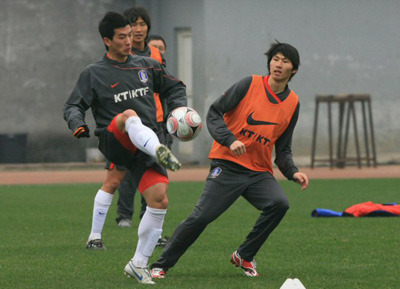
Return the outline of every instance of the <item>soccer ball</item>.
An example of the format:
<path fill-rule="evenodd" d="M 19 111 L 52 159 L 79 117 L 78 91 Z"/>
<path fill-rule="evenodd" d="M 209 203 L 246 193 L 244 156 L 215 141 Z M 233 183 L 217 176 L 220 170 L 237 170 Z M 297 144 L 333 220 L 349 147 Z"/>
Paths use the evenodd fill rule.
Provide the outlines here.
<path fill-rule="evenodd" d="M 202 128 L 202 121 L 199 115 L 193 108 L 187 107 L 180 107 L 173 110 L 168 117 L 166 125 L 167 125 L 167 130 L 169 134 L 181 141 L 186 142 L 192 140 L 199 135 Z"/>

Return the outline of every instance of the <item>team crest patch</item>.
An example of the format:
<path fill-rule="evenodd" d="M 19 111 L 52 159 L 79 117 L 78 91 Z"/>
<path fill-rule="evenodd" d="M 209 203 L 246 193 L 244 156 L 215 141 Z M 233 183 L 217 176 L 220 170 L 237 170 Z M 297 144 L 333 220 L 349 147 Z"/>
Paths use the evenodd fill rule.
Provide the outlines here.
<path fill-rule="evenodd" d="M 139 78 L 141 82 L 146 83 L 148 80 L 148 76 L 146 71 L 144 70 L 140 70 L 138 73 Z"/>
<path fill-rule="evenodd" d="M 219 167 L 217 167 L 213 169 L 211 173 L 211 178 L 215 178 L 219 176 L 222 171 L 223 170 Z"/>

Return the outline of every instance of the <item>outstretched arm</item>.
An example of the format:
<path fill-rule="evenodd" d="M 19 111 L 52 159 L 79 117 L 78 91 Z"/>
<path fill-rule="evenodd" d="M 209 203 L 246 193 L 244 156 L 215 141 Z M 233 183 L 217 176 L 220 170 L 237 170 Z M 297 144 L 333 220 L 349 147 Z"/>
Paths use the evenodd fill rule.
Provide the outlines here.
<path fill-rule="evenodd" d="M 154 69 L 155 76 L 154 81 L 155 81 L 154 86 L 155 93 L 159 93 L 162 98 L 166 99 L 168 110 L 171 111 L 175 109 L 175 108 L 187 106 L 187 102 L 186 87 L 184 83 L 180 80 L 175 78 L 172 74 L 170 74 L 166 68 L 157 62 Z"/>
<path fill-rule="evenodd" d="M 279 138 L 276 142 L 275 147 L 276 154 L 275 163 L 279 169 L 282 173 L 287 179 L 292 180 L 294 175 L 298 170 L 294 163 L 291 150 L 292 136 L 297 122 L 299 111 L 299 103 L 287 128 L 283 134 Z"/>
<path fill-rule="evenodd" d="M 90 107 L 93 97 L 93 92 L 90 86 L 90 74 L 87 69 L 82 72 L 76 85 L 69 98 L 64 106 L 63 111 L 64 118 L 68 124 L 68 127 L 72 130 L 74 137 L 89 137 L 89 130 L 85 122 L 85 113 Z"/>

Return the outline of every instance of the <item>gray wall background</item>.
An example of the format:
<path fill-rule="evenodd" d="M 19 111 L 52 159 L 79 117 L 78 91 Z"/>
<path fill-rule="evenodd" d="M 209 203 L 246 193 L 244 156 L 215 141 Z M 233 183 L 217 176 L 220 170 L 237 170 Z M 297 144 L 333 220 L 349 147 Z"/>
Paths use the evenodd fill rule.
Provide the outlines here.
<path fill-rule="evenodd" d="M 400 1 L 383 0 L 379 1 L 369 0 L 336 1 L 320 0 L 254 0 L 250 1 L 230 0 L 146 0 L 139 1 L 109 0 L 0 0 L 0 76 L 1 94 L 0 134 L 11 133 L 28 133 L 27 162 L 65 162 L 85 161 L 85 148 L 96 146 L 96 139 L 74 140 L 62 117 L 62 108 L 84 67 L 100 58 L 105 51 L 97 29 L 98 23 L 107 10 L 122 11 L 136 4 L 145 6 L 152 16 L 153 23 L 152 32 L 163 35 L 168 45 L 166 57 L 169 71 L 176 73 L 176 31 L 180 28 L 190 28 L 193 34 L 194 106 L 204 118 L 211 102 L 239 79 L 252 74 L 267 74 L 266 59 L 263 54 L 274 39 L 290 43 L 299 49 L 302 64 L 298 73 L 290 83 L 290 87 L 301 97 L 301 113 L 293 141 L 293 151 L 298 162 L 309 164 L 316 94 L 357 93 L 371 93 L 378 162 L 400 162 L 400 125 L 399 121 L 400 61 L 400 20 L 398 16 Z M 208 163 L 207 154 L 212 141 L 205 128 L 196 142 L 193 158 L 203 164 Z M 327 124 L 322 107 L 318 144 L 318 154 L 327 154 Z M 93 131 L 95 123 L 88 111 L 88 122 Z M 353 151 L 350 143 L 349 154 Z"/>

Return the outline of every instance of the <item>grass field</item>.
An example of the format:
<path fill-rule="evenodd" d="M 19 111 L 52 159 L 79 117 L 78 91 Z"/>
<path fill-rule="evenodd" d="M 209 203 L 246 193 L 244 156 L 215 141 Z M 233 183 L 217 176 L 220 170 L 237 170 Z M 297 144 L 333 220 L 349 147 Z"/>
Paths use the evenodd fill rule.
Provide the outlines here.
<path fill-rule="evenodd" d="M 174 268 L 169 271 L 166 279 L 157 281 L 157 288 L 265 288 L 278 289 L 287 278 L 299 278 L 307 289 L 333 288 L 337 289 L 370 288 L 399 289 L 400 218 L 310 218 L 310 212 L 316 208 L 325 208 L 340 211 L 351 205 L 364 201 L 383 202 L 400 202 L 400 179 L 370 179 L 365 180 L 313 180 L 308 190 L 302 192 L 296 184 L 286 181 L 281 182 L 289 198 L 291 207 L 283 221 L 256 256 L 260 277 L 252 279 L 243 276 L 241 270 L 229 263 L 230 255 L 244 239 L 258 216 L 258 212 L 242 199 L 216 221 L 210 225 Z M 136 233 L 138 217 L 134 215 L 134 227 L 130 229 L 118 228 L 115 223 L 116 199 L 111 207 L 103 234 L 108 251 L 90 251 L 85 249 L 85 243 L 90 230 L 93 199 L 100 184 L 70 185 L 0 186 L 0 288 L 135 288 L 144 286 L 122 274 L 124 266 L 133 255 L 137 239 Z M 164 228 L 164 235 L 171 235 L 175 227 L 191 212 L 202 190 L 203 183 L 171 183 L 169 196 L 170 205 Z M 156 248 L 152 261 L 160 255 L 162 249 Z M 140 206 L 137 200 L 135 207 Z"/>

